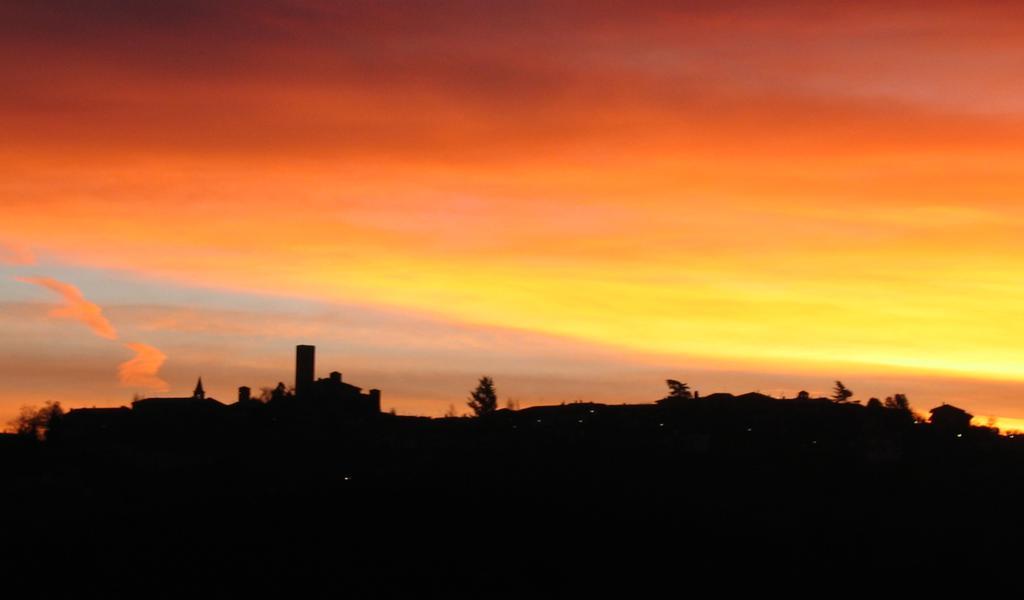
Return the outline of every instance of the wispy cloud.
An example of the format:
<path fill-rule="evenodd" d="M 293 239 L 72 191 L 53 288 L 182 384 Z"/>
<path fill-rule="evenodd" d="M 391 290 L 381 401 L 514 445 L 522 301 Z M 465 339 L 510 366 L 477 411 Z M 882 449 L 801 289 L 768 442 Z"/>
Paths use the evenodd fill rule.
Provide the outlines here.
<path fill-rule="evenodd" d="M 50 311 L 49 316 L 60 319 L 70 319 L 87 325 L 97 336 L 114 341 L 118 336 L 116 330 L 103 314 L 102 309 L 96 304 L 86 299 L 76 286 L 47 277 L 18 277 L 17 280 L 41 286 L 58 294 L 63 299 L 64 304 Z"/>
<path fill-rule="evenodd" d="M 125 343 L 125 347 L 134 351 L 136 355 L 132 358 L 119 365 L 118 372 L 120 382 L 123 386 L 148 389 L 158 391 L 166 391 L 169 387 L 166 381 L 159 377 L 159 371 L 167 358 L 163 352 L 152 346 L 142 343 Z"/>
<path fill-rule="evenodd" d="M 82 293 L 76 286 L 48 277 L 18 277 L 17 280 L 41 286 L 58 294 L 63 300 L 63 304 L 49 312 L 49 317 L 74 320 L 86 325 L 99 337 L 110 340 L 118 340 L 118 332 L 104 314 L 100 306 L 86 299 Z M 167 391 L 168 383 L 159 377 L 159 371 L 168 357 L 160 350 L 145 343 L 124 343 L 125 347 L 135 352 L 135 356 L 119 365 L 118 370 L 119 381 L 124 386 L 160 391 Z"/>
<path fill-rule="evenodd" d="M 30 265 L 35 264 L 36 259 L 31 250 L 23 245 L 0 241 L 0 265 L 16 266 L 21 265 Z"/>

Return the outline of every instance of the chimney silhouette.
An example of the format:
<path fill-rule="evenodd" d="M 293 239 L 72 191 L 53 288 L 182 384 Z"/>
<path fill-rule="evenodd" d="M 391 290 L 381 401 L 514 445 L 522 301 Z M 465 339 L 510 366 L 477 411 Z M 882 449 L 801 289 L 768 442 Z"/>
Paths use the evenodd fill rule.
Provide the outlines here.
<path fill-rule="evenodd" d="M 297 345 L 296 350 L 295 391 L 296 397 L 300 399 L 309 397 L 314 383 L 315 363 L 315 346 L 309 345 Z"/>

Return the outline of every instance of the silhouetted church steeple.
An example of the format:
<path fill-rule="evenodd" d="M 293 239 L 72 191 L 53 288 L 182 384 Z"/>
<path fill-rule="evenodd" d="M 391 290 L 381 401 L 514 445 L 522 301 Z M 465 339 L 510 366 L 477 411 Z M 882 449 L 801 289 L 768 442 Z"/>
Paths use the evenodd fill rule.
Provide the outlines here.
<path fill-rule="evenodd" d="M 197 381 L 197 385 L 192 396 L 196 399 L 201 400 L 205 399 L 205 393 L 202 382 L 201 375 Z"/>

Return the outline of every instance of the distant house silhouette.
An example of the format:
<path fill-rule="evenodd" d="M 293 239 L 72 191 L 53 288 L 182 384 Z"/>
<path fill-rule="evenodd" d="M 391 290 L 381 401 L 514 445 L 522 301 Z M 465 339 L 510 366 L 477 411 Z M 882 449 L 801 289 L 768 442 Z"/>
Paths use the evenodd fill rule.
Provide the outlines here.
<path fill-rule="evenodd" d="M 970 428 L 970 423 L 974 416 L 961 409 L 948 404 L 944 404 L 930 410 L 930 423 L 937 428 L 947 431 L 954 432 L 967 432 Z"/>
<path fill-rule="evenodd" d="M 709 394 L 703 397 L 703 400 L 708 403 L 728 401 L 734 400 L 736 396 L 730 393 L 717 392 Z"/>
<path fill-rule="evenodd" d="M 128 425 L 132 410 L 123 406 L 114 408 L 98 407 L 70 409 L 63 417 L 58 434 L 68 441 L 96 436 L 103 436 L 116 433 Z"/>

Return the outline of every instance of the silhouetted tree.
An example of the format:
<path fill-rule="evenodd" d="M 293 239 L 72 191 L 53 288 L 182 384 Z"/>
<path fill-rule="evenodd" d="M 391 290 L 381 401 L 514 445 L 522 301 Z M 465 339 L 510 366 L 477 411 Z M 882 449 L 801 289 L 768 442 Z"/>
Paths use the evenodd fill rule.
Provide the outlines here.
<path fill-rule="evenodd" d="M 692 394 L 689 388 L 688 384 L 675 380 L 670 379 L 665 381 L 669 389 L 669 398 L 681 398 L 688 399 L 692 398 Z"/>
<path fill-rule="evenodd" d="M 493 380 L 489 376 L 484 376 L 480 378 L 477 388 L 471 393 L 468 405 L 478 417 L 489 415 L 496 411 L 498 402 Z"/>
<path fill-rule="evenodd" d="M 911 409 L 908 399 L 905 394 L 896 394 L 891 397 L 887 397 L 884 404 L 886 408 L 897 410 L 908 411 L 908 413 Z"/>
<path fill-rule="evenodd" d="M 279 382 L 277 386 L 271 391 L 270 397 L 270 401 L 275 402 L 294 397 L 294 391 L 287 388 L 283 382 Z"/>
<path fill-rule="evenodd" d="M 853 391 L 848 389 L 842 382 L 837 380 L 833 389 L 833 394 L 831 398 L 834 402 L 841 403 L 847 402 L 854 393 Z"/>
<path fill-rule="evenodd" d="M 64 412 L 59 402 L 47 402 L 42 408 L 23 407 L 18 417 L 9 423 L 16 434 L 42 441 L 54 427 L 58 425 L 60 420 L 63 416 Z"/>

